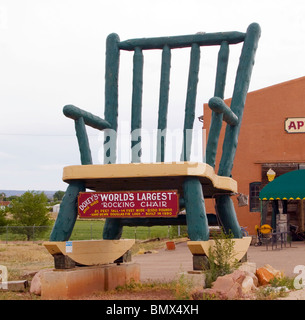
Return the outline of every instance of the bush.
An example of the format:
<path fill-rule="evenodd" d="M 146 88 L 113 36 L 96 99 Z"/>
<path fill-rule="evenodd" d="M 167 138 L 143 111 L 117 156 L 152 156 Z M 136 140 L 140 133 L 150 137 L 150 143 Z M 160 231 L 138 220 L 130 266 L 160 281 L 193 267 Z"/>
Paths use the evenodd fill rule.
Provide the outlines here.
<path fill-rule="evenodd" d="M 238 260 L 234 258 L 234 242 L 232 233 L 227 235 L 222 230 L 221 233 L 216 233 L 212 236 L 216 244 L 214 246 L 209 248 L 208 261 L 208 266 L 205 267 L 206 281 L 206 287 L 210 288 L 212 283 L 220 276 L 232 273 L 236 269 L 238 268 L 239 264 Z"/>
<path fill-rule="evenodd" d="M 8 223 L 7 219 L 6 218 L 6 211 L 1 209 L 0 210 L 0 227 L 6 226 Z"/>
<path fill-rule="evenodd" d="M 171 225 L 170 232 L 170 237 L 171 239 L 176 238 L 178 238 L 179 237 L 178 232 L 178 225 L 173 225 L 172 227 Z M 180 237 L 186 237 L 188 236 L 187 227 L 186 225 L 181 225 L 180 228 Z"/>
<path fill-rule="evenodd" d="M 9 210 L 12 216 L 12 223 L 16 226 L 21 226 L 23 227 L 16 228 L 14 232 L 18 233 L 25 234 L 29 241 L 33 235 L 33 231 L 26 226 L 35 226 L 37 227 L 42 226 L 46 226 L 50 225 L 49 212 L 47 208 L 48 203 L 48 199 L 46 195 L 42 191 L 42 193 L 31 191 L 26 191 L 23 195 L 12 201 L 11 206 Z M 45 231 L 44 229 L 41 229 L 41 233 Z"/>

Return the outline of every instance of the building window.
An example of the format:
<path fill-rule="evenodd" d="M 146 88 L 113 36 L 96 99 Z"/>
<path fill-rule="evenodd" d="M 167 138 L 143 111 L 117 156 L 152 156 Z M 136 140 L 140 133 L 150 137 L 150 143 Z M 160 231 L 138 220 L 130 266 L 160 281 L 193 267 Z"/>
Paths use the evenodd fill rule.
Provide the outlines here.
<path fill-rule="evenodd" d="M 259 194 L 261 187 L 261 182 L 251 182 L 249 186 L 249 200 L 250 212 L 260 212 L 260 205 Z"/>

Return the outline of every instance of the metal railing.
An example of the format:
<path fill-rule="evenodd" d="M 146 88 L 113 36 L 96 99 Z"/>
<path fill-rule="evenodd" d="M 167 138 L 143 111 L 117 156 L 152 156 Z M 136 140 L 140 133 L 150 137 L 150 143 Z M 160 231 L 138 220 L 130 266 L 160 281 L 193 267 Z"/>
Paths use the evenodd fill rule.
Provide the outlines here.
<path fill-rule="evenodd" d="M 44 241 L 48 240 L 50 234 L 52 229 L 52 226 L 3 226 L 1 227 L 0 228 L 0 241 L 5 241 L 6 243 L 10 241 L 35 241 L 44 240 Z"/>
<path fill-rule="evenodd" d="M 7 243 L 11 241 L 48 241 L 53 227 L 52 225 L 50 226 L 0 226 L 0 241 Z M 138 240 L 143 240 L 155 238 L 170 238 L 182 236 L 186 233 L 186 226 L 166 226 L 162 228 L 146 227 L 124 227 L 123 230 L 122 238 L 132 238 Z M 103 225 L 92 222 L 84 227 L 75 227 L 69 240 L 95 240 L 102 239 L 103 229 Z"/>

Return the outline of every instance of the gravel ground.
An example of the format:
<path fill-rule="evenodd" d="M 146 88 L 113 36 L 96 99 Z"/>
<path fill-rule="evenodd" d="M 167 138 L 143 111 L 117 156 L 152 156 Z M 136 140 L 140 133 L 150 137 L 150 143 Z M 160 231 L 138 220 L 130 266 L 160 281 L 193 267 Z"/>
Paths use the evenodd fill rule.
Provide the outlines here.
<path fill-rule="evenodd" d="M 189 250 L 186 241 L 176 244 L 176 250 L 169 250 L 163 249 L 159 250 L 155 253 L 150 253 L 133 256 L 133 262 L 139 263 L 141 267 L 141 281 L 168 281 L 176 279 L 182 274 L 193 270 L 192 259 L 192 255 Z M 289 245 L 280 249 L 280 245 L 272 250 L 271 247 L 262 246 L 260 247 L 250 246 L 247 256 L 249 262 L 254 262 L 258 268 L 268 264 L 277 269 L 283 272 L 286 277 L 296 277 L 300 273 L 294 273 L 295 267 L 299 265 L 304 266 L 304 278 L 305 276 L 305 242 L 293 242 L 290 247 Z M 280 299 L 283 300 L 305 300 L 305 289 L 290 292 L 287 297 Z"/>
<path fill-rule="evenodd" d="M 287 297 L 279 298 L 276 300 L 305 300 L 305 289 L 300 289 L 302 290 L 298 290 L 290 292 Z"/>

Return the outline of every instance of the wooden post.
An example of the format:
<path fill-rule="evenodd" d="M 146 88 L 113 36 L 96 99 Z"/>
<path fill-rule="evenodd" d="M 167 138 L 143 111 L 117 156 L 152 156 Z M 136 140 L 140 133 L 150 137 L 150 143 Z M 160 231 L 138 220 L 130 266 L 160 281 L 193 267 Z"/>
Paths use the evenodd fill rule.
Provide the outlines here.
<path fill-rule="evenodd" d="M 158 122 L 157 145 L 157 162 L 164 162 L 165 156 L 166 133 L 167 123 L 167 114 L 168 110 L 169 90 L 170 76 L 171 60 L 171 51 L 169 47 L 165 45 L 162 52 L 162 60 L 161 73 L 160 88 L 159 103 Z"/>
<path fill-rule="evenodd" d="M 183 134 L 183 144 L 182 151 L 180 159 L 182 161 L 189 161 L 190 159 L 192 138 L 192 133 L 195 114 L 195 110 L 197 91 L 198 78 L 200 59 L 200 48 L 198 44 L 194 43 L 191 50 L 191 55 L 189 71 L 188 85 L 186 102 L 185 109 L 185 114 Z"/>
<path fill-rule="evenodd" d="M 216 201 L 217 211 L 221 220 L 225 230 L 224 230 L 228 235 L 231 231 L 234 237 L 235 238 L 242 238 L 242 234 L 240 226 L 237 219 L 235 211 L 233 202 L 230 196 L 231 195 L 222 195 L 218 197 L 217 196 Z"/>
<path fill-rule="evenodd" d="M 79 118 L 80 119 L 75 120 L 75 124 L 76 136 L 77 136 L 80 153 L 81 159 L 81 164 L 84 165 L 92 164 L 92 159 L 91 152 L 89 144 L 88 136 L 86 130 L 85 123 L 83 117 Z"/>
<path fill-rule="evenodd" d="M 300 224 L 300 231 L 304 231 L 304 203 L 302 198 L 300 201 L 300 210 L 299 215 L 300 213 L 300 220 L 299 218 Z"/>
<path fill-rule="evenodd" d="M 278 200 L 272 200 L 272 213 L 271 222 L 271 226 L 274 232 L 276 232 L 277 226 L 277 216 L 279 213 L 278 204 Z"/>
<path fill-rule="evenodd" d="M 111 133 L 104 139 L 104 145 L 109 144 L 109 148 L 104 147 L 104 164 L 109 164 L 116 163 L 116 154 L 118 118 L 118 85 L 119 65 L 120 51 L 119 46 L 120 40 L 118 34 L 112 33 L 107 37 L 106 44 L 106 58 L 105 81 L 105 106 L 104 117 L 111 125 Z M 106 219 L 106 220 L 103 232 L 103 239 L 120 239 L 122 232 L 122 228 L 120 224 L 120 219 Z"/>
<path fill-rule="evenodd" d="M 108 36 L 106 42 L 106 55 L 105 88 L 105 107 L 104 116 L 105 120 L 111 124 L 111 128 L 116 135 L 118 124 L 118 85 L 119 63 L 120 51 L 118 45 L 120 40 L 117 34 L 113 33 Z M 104 144 L 110 144 L 110 147 L 104 149 L 104 164 L 112 163 L 116 163 L 116 136 L 110 135 L 105 138 Z"/>
<path fill-rule="evenodd" d="M 104 226 L 103 233 L 103 239 L 106 240 L 117 240 L 121 238 L 123 230 L 123 226 L 121 224 L 121 219 L 117 218 L 107 218 Z"/>
<path fill-rule="evenodd" d="M 222 176 L 231 176 L 232 169 L 237 146 L 238 138 L 243 115 L 244 107 L 249 85 L 254 63 L 254 59 L 260 35 L 260 26 L 254 22 L 248 27 L 243 47 L 237 72 L 231 106 L 231 110 L 235 113 L 239 120 L 239 124 L 235 126 L 227 125 L 223 146 L 223 150 L 219 168 L 218 174 Z"/>
<path fill-rule="evenodd" d="M 205 241 L 209 239 L 209 234 L 208 223 L 206 214 L 205 205 L 201 184 L 198 178 L 194 177 L 189 177 L 185 179 L 183 186 L 185 203 L 186 213 L 186 217 L 188 232 L 189 237 L 191 241 Z"/>
<path fill-rule="evenodd" d="M 132 103 L 131 128 L 131 145 L 132 150 L 131 152 L 132 156 L 131 163 L 137 163 L 141 162 L 141 152 L 142 154 L 141 145 L 141 137 L 142 115 L 142 99 L 143 77 L 143 54 L 141 48 L 136 47 L 134 52 L 133 63 L 133 80 Z"/>
<path fill-rule="evenodd" d="M 261 225 L 266 224 L 266 220 L 268 211 L 268 208 L 269 200 L 261 200 L 261 221 L 260 223 Z"/>
<path fill-rule="evenodd" d="M 220 131 L 221 131 L 223 118 L 223 114 L 212 111 L 212 115 L 208 138 L 206 152 L 206 163 L 210 165 L 215 169 L 215 161 Z M 224 97 L 225 84 L 226 80 L 227 70 L 229 55 L 229 45 L 225 40 L 221 45 L 218 56 L 218 60 L 217 67 L 215 88 L 214 92 L 214 96 L 223 99 Z"/>
<path fill-rule="evenodd" d="M 148 38 L 130 39 L 119 43 L 119 48 L 123 50 L 133 51 L 135 47 L 140 47 L 144 50 L 155 49 L 163 49 L 164 46 L 167 45 L 172 49 L 176 48 L 191 47 L 195 42 L 200 46 L 206 46 L 221 45 L 222 41 L 226 41 L 230 44 L 236 44 L 244 41 L 245 33 L 237 32 L 234 31 L 232 32 L 206 33 L 202 34 L 198 33 L 196 34 L 177 36 Z"/>
<path fill-rule="evenodd" d="M 92 158 L 89 143 L 88 137 L 85 125 L 87 125 L 99 130 L 103 130 L 111 127 L 110 123 L 90 113 L 72 105 L 67 105 L 63 108 L 63 112 L 65 116 L 74 120 L 75 122 L 75 127 L 80 153 L 81 158 L 81 162 L 83 165 L 92 164 Z"/>
<path fill-rule="evenodd" d="M 221 98 L 217 97 L 214 97 L 210 99 L 208 103 L 209 107 L 215 112 L 213 113 L 223 114 L 223 121 L 232 126 L 234 126 L 238 124 L 238 118 L 232 111 L 225 103 Z"/>
<path fill-rule="evenodd" d="M 86 189 L 83 181 L 72 181 L 69 185 L 62 200 L 57 218 L 52 230 L 50 237 L 50 241 L 67 241 L 70 237 L 73 230 L 74 225 L 77 218 L 78 211 L 77 208 L 77 199 L 79 192 L 84 192 Z"/>

